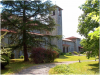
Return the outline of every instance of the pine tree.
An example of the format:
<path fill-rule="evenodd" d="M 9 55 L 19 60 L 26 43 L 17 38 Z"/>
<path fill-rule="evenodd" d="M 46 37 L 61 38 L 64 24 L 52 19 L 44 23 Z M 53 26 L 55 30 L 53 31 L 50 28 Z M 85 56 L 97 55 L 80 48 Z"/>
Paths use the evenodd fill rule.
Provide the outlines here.
<path fill-rule="evenodd" d="M 55 6 L 49 1 L 41 2 L 43 1 L 30 1 L 32 0 L 26 1 L 28 0 L 24 1 L 20 1 L 16 0 L 18 1 L 2 1 L 1 3 L 3 6 L 3 8 L 1 16 L 2 21 L 1 24 L 1 28 L 5 28 L 9 30 L 11 30 L 11 32 L 9 36 L 11 40 L 11 44 L 15 44 L 13 46 L 9 46 L 15 49 L 16 48 L 23 47 L 24 55 L 24 61 L 28 61 L 29 60 L 28 57 L 28 53 L 27 55 L 28 48 L 41 46 L 41 44 L 44 45 L 48 44 L 51 45 L 50 42 L 51 42 L 50 40 L 54 38 L 59 38 L 59 36 L 55 36 L 43 34 L 39 34 L 35 33 L 34 32 L 45 33 L 47 31 L 51 32 L 54 28 L 55 25 L 57 25 L 54 20 L 50 17 L 51 11 L 54 11 L 55 10 Z"/>

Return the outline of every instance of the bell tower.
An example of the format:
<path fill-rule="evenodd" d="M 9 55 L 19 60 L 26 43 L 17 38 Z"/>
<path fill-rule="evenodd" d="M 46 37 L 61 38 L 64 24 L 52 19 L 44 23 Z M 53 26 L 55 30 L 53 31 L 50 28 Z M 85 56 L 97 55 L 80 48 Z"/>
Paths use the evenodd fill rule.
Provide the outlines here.
<path fill-rule="evenodd" d="M 56 5 L 56 10 L 54 12 L 53 10 L 51 16 L 55 21 L 57 25 L 58 23 L 58 26 L 55 26 L 55 30 L 53 30 L 51 34 L 54 35 L 61 35 L 62 37 L 62 11 L 63 9 Z M 51 42 L 59 47 L 58 48 L 62 50 L 62 38 L 58 40 L 56 39 L 55 39 Z"/>

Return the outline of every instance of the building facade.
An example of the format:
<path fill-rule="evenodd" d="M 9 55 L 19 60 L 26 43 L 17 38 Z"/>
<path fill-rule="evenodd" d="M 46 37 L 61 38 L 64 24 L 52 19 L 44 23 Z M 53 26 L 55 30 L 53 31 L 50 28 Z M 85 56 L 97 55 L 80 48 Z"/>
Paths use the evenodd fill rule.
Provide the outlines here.
<path fill-rule="evenodd" d="M 63 53 L 73 52 L 74 51 L 78 52 L 81 51 L 82 47 L 81 48 L 80 41 L 81 41 L 80 38 L 74 37 L 73 36 L 68 38 L 63 39 L 63 45 L 62 43 L 63 48 L 62 52 L 63 50 Z"/>
<path fill-rule="evenodd" d="M 56 10 L 51 12 L 53 13 L 49 15 L 54 19 L 56 24 L 58 24 L 58 26 L 53 27 L 56 29 L 51 32 L 49 32 L 50 35 L 61 35 L 62 37 L 62 9 L 60 7 L 56 6 Z M 56 38 L 52 40 L 51 41 L 52 44 L 57 45 L 58 48 L 62 50 L 62 38 L 58 40 Z M 13 53 L 15 54 L 15 58 L 19 58 L 22 54 L 23 56 L 23 51 L 18 50 L 14 50 Z M 2 42 L 4 42 L 8 44 L 9 44 L 9 38 L 8 40 L 9 34 L 8 34 L 5 36 L 4 37 L 2 40 Z M 16 32 L 9 30 L 5 29 L 1 29 L 1 34 L 5 33 L 3 32 L 15 33 L 16 33 Z M 36 33 L 31 33 L 37 35 L 41 35 L 44 33 L 40 34 L 42 33 L 39 31 L 32 31 Z M 48 33 L 47 31 L 46 34 L 48 34 Z M 30 53 L 27 54 L 30 55 Z M 44 46 L 43 45 L 43 47 L 44 47 Z"/>

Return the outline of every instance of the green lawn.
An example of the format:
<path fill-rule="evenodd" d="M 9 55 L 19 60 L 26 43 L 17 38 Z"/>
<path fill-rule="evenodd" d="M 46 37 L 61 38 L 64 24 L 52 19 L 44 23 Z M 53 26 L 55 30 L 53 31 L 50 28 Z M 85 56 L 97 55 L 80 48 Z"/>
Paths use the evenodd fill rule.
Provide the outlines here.
<path fill-rule="evenodd" d="M 89 59 L 86 58 L 86 56 L 72 56 L 60 55 L 60 57 L 55 59 L 54 62 L 59 62 L 72 61 L 78 61 L 79 59 L 82 60 L 95 60 L 95 58 L 93 57 Z"/>
<path fill-rule="evenodd" d="M 98 61 L 89 61 L 87 62 L 75 63 L 67 65 L 64 64 L 56 66 L 57 67 L 52 68 L 49 70 L 49 74 L 63 74 L 61 75 L 68 74 L 76 74 L 74 75 L 79 74 L 95 74 L 93 75 L 99 74 L 99 65 Z"/>
<path fill-rule="evenodd" d="M 6 68 L 1 70 L 1 74 L 6 74 L 4 75 L 9 74 L 11 74 L 19 72 L 21 70 L 32 66 L 36 64 L 33 64 L 33 63 L 29 61 L 30 62 L 24 62 L 23 63 L 24 59 L 11 59 L 10 62 L 10 64 L 5 67 Z"/>
<path fill-rule="evenodd" d="M 29 67 L 34 65 L 36 65 L 32 63 L 34 62 L 24 62 L 23 63 L 24 59 L 11 59 L 10 62 L 11 63 L 4 68 L 6 69 L 1 70 L 1 74 L 11 74 L 19 72 L 21 70 Z M 61 55 L 60 57 L 55 59 L 54 62 L 58 62 L 71 61 L 78 61 L 78 59 L 84 60 L 88 60 L 86 57 L 87 56 L 71 56 Z M 93 60 L 96 58 L 90 58 L 89 60 Z"/>

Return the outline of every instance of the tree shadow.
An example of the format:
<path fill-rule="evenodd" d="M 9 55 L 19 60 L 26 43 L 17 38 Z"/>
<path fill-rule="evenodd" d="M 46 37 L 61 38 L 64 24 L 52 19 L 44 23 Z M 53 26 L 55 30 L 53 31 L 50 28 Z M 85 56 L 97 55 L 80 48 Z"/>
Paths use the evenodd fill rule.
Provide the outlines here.
<path fill-rule="evenodd" d="M 62 56 L 58 56 L 60 57 L 55 59 L 65 59 L 70 58 L 65 55 L 60 55 Z"/>
<path fill-rule="evenodd" d="M 93 71 L 98 74 L 99 72 L 99 63 L 95 63 L 97 64 L 89 64 L 87 65 L 94 67 L 91 69 L 87 69 Z"/>

